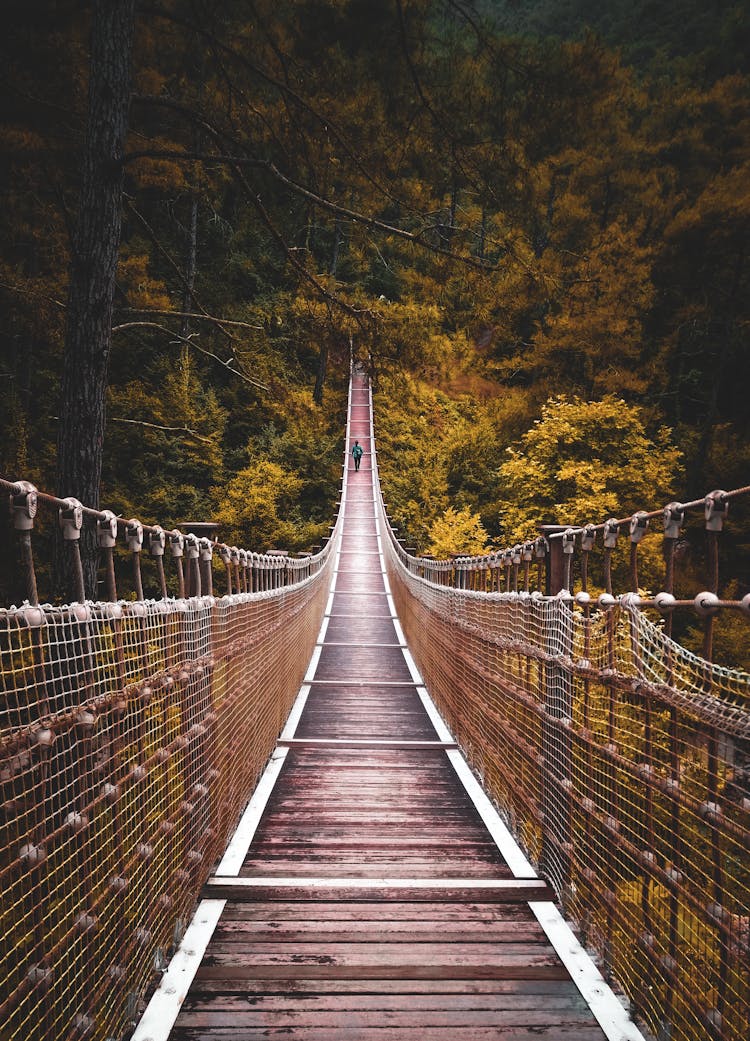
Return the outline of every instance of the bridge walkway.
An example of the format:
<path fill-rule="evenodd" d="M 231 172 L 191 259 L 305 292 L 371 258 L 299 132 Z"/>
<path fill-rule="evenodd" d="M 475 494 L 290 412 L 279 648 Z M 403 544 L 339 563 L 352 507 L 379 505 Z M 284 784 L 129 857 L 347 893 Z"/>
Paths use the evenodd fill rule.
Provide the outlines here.
<path fill-rule="evenodd" d="M 455 748 L 444 729 L 437 730 L 393 609 L 381 556 L 373 492 L 369 392 L 361 379 L 354 383 L 350 431 L 366 448 L 360 472 L 349 471 L 342 507 L 344 525 L 337 568 L 318 647 L 295 712 L 278 745 L 275 784 L 245 837 L 242 852 L 231 849 L 206 891 L 222 911 L 171 1033 L 171 1041 L 243 1041 L 279 1037 L 297 1041 L 563 1041 L 598 1041 L 606 1037 L 527 902 L 550 899 L 544 883 L 534 878 L 516 879 L 454 767 Z"/>

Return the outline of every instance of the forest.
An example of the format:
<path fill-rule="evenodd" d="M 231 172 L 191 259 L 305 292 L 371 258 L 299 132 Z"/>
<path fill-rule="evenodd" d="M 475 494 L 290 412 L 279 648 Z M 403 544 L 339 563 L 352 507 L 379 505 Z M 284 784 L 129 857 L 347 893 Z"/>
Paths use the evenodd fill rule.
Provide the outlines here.
<path fill-rule="evenodd" d="M 189 519 L 217 519 L 222 539 L 256 549 L 304 550 L 321 539 L 332 517 L 339 482 L 349 351 L 367 365 L 375 383 L 380 462 L 390 511 L 413 546 L 432 553 L 475 552 L 533 535 L 540 521 L 581 522 L 748 484 L 750 120 L 748 5 L 724 0 L 593 4 L 584 0 L 266 0 L 103 2 L 9 0 L 3 37 L 0 103 L 0 474 L 169 527 Z"/>

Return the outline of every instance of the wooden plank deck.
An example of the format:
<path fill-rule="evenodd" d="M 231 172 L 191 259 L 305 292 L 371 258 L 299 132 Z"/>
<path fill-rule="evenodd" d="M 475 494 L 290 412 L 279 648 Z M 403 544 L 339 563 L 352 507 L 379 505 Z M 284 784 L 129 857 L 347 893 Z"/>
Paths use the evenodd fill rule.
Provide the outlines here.
<path fill-rule="evenodd" d="M 171 1034 L 172 1041 L 252 1041 L 275 1037 L 301 1041 L 602 1041 L 605 1036 L 527 903 L 551 896 L 542 881 L 516 881 L 457 775 L 421 701 L 403 652 L 381 569 L 372 490 L 368 396 L 361 384 L 354 389 L 351 432 L 366 449 L 360 473 L 350 472 L 344 506 L 344 534 L 324 640 L 306 704 L 293 737 L 280 742 L 287 755 L 237 878 L 212 878 L 204 895 L 228 900 Z"/>

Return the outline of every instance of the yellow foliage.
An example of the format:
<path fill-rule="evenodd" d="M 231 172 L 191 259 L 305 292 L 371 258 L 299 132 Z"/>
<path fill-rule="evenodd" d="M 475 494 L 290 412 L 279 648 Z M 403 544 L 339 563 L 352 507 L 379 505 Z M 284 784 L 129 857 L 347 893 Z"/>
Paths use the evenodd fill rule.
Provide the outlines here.
<path fill-rule="evenodd" d="M 430 526 L 428 552 L 439 559 L 445 559 L 454 554 L 471 555 L 479 555 L 488 551 L 488 536 L 482 525 L 479 515 L 472 512 L 467 508 L 457 510 L 449 506 Z"/>
<path fill-rule="evenodd" d="M 138 308 L 171 310 L 173 306 L 171 298 L 163 282 L 152 277 L 148 271 L 150 260 L 149 254 L 130 252 L 126 248 L 122 251 L 118 267 L 118 281 L 127 294 L 130 306 Z"/>

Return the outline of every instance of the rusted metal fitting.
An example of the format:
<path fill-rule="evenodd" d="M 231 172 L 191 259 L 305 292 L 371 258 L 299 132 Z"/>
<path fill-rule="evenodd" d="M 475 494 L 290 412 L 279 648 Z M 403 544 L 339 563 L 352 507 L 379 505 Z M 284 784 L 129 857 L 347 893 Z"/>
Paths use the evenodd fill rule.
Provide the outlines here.
<path fill-rule="evenodd" d="M 54 973 L 53 969 L 41 963 L 33 964 L 27 971 L 26 978 L 34 987 L 46 992 L 51 985 L 54 979 Z"/>
<path fill-rule="evenodd" d="M 666 538 L 677 539 L 684 521 L 685 508 L 681 503 L 674 501 L 664 507 L 663 513 L 664 533 Z"/>
<path fill-rule="evenodd" d="M 642 540 L 648 529 L 648 517 L 644 511 L 637 511 L 630 519 L 629 527 L 631 544 L 637 544 Z"/>
<path fill-rule="evenodd" d="M 44 728 L 35 733 L 34 740 L 37 747 L 46 748 L 51 748 L 55 742 L 56 738 L 55 732 L 49 728 Z"/>
<path fill-rule="evenodd" d="M 176 558 L 182 558 L 184 551 L 184 544 L 185 538 L 178 529 L 173 529 L 169 534 L 171 555 Z"/>
<path fill-rule="evenodd" d="M 100 548 L 113 548 L 116 544 L 118 529 L 118 522 L 117 518 L 113 512 L 109 510 L 103 510 L 97 519 L 96 524 L 97 543 Z"/>
<path fill-rule="evenodd" d="M 605 549 L 615 549 L 619 533 L 619 526 L 615 518 L 610 518 L 605 522 L 604 529 L 603 540 Z"/>
<path fill-rule="evenodd" d="M 88 816 L 76 811 L 72 811 L 65 817 L 65 825 L 68 830 L 76 835 L 84 832 L 88 829 L 89 824 L 89 820 Z"/>
<path fill-rule="evenodd" d="M 126 522 L 125 533 L 127 548 L 132 552 L 137 553 L 141 552 L 144 534 L 141 522 L 135 518 L 132 518 Z"/>
<path fill-rule="evenodd" d="M 592 550 L 595 544 L 596 532 L 595 526 L 592 524 L 587 524 L 583 529 L 581 533 L 581 550 L 588 552 Z"/>
<path fill-rule="evenodd" d="M 200 559 L 204 561 L 208 561 L 212 560 L 213 554 L 213 544 L 206 536 L 199 538 L 199 547 Z"/>
<path fill-rule="evenodd" d="M 95 1019 L 91 1016 L 85 1013 L 77 1013 L 74 1018 L 73 1023 L 73 1035 L 78 1038 L 88 1038 L 93 1035 L 96 1025 Z"/>
<path fill-rule="evenodd" d="M 160 557 L 164 555 L 166 544 L 166 532 L 158 525 L 148 533 L 148 546 L 151 556 Z"/>
<path fill-rule="evenodd" d="M 16 618 L 19 623 L 29 628 L 39 628 L 47 623 L 47 618 L 43 610 L 37 605 L 25 605 L 16 611 Z"/>
<path fill-rule="evenodd" d="M 704 500 L 705 514 L 705 522 L 706 530 L 714 532 L 721 531 L 728 512 L 729 501 L 724 490 L 714 490 L 707 495 Z"/>
<path fill-rule="evenodd" d="M 65 505 L 59 508 L 59 520 L 63 533 L 64 539 L 68 541 L 76 541 L 80 539 L 80 533 L 83 522 L 83 508 L 81 503 L 73 497 L 69 497 L 64 500 Z"/>
<path fill-rule="evenodd" d="M 695 596 L 694 603 L 695 610 L 700 617 L 707 617 L 716 614 L 720 608 L 720 601 L 717 595 L 710 591 L 702 591 Z"/>
<path fill-rule="evenodd" d="M 659 592 L 654 599 L 655 604 L 660 613 L 665 614 L 671 613 L 676 608 L 676 601 L 674 596 L 667 592 Z"/>
<path fill-rule="evenodd" d="M 113 805 L 119 801 L 121 793 L 120 785 L 114 785 L 109 782 L 106 782 L 102 787 L 101 795 L 108 804 Z"/>
<path fill-rule="evenodd" d="M 97 718 L 95 714 L 87 709 L 82 709 L 78 714 L 76 718 L 76 724 L 86 736 L 90 736 L 93 732 L 96 726 Z"/>
<path fill-rule="evenodd" d="M 43 862 L 46 858 L 46 850 L 43 846 L 32 843 L 27 843 L 20 848 L 19 855 L 19 859 L 25 867 L 34 867 Z"/>
<path fill-rule="evenodd" d="M 10 495 L 10 507 L 15 530 L 26 531 L 33 529 L 34 521 L 38 507 L 38 493 L 34 485 L 26 481 L 16 482 Z"/>
<path fill-rule="evenodd" d="M 563 553 L 568 555 L 573 554 L 575 547 L 575 532 L 572 528 L 568 528 L 563 532 L 562 539 L 562 545 Z"/>

